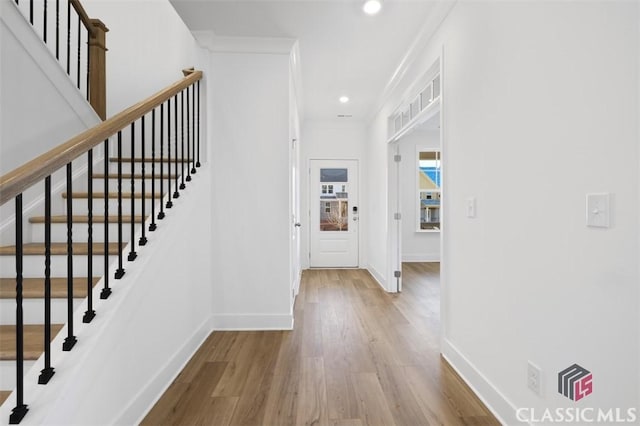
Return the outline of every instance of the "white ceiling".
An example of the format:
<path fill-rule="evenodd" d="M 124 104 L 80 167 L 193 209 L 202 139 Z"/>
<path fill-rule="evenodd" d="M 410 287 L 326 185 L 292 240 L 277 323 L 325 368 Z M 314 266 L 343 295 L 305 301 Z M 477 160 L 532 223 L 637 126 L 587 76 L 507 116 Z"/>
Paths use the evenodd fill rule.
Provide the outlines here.
<path fill-rule="evenodd" d="M 170 0 L 173 5 L 191 31 L 212 30 L 217 37 L 262 37 L 295 39 L 299 41 L 304 115 L 306 119 L 338 119 L 337 114 L 352 114 L 355 121 L 367 118 L 375 109 L 385 87 L 437 2 L 430 0 L 383 0 L 383 10 L 376 16 L 366 16 L 362 10 L 363 1 L 345 0 L 312 1 L 304 0 L 275 1 L 265 0 L 255 1 L 187 0 Z M 349 104 L 339 104 L 338 97 L 346 94 L 350 99 Z"/>

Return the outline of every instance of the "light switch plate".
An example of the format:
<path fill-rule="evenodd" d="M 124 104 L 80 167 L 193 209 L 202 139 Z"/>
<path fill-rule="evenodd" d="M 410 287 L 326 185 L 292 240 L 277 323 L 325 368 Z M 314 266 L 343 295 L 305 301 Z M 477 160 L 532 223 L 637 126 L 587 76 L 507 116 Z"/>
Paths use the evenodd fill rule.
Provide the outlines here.
<path fill-rule="evenodd" d="M 586 224 L 590 227 L 599 227 L 608 228 L 610 225 L 610 193 L 593 193 L 591 194 L 587 194 L 586 199 Z"/>
<path fill-rule="evenodd" d="M 466 214 L 468 218 L 475 218 L 476 216 L 476 201 L 475 197 L 469 197 L 471 198 L 467 198 L 466 202 L 467 202 L 466 208 L 467 210 L 467 214 Z"/>

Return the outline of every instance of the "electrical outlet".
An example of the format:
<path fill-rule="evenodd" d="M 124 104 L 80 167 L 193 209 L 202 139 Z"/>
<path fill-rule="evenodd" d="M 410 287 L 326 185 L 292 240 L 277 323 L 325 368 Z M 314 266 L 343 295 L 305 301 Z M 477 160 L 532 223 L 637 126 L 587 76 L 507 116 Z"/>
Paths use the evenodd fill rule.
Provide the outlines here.
<path fill-rule="evenodd" d="M 528 362 L 527 377 L 527 384 L 528 388 L 534 392 L 535 394 L 540 395 L 541 393 L 541 369 L 534 364 L 530 361 Z"/>

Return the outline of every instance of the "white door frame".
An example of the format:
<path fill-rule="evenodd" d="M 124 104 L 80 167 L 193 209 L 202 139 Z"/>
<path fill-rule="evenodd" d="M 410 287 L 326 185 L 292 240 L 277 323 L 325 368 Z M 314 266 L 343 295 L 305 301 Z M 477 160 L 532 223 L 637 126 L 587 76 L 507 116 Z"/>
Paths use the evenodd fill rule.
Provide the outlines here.
<path fill-rule="evenodd" d="M 444 53 L 444 44 L 440 51 L 439 61 L 440 87 L 440 146 L 442 171 L 441 180 L 441 191 L 443 195 L 441 202 L 440 221 L 441 226 L 440 249 L 440 317 L 441 327 L 440 338 L 441 348 L 443 348 L 446 340 L 449 320 L 448 302 L 449 298 L 448 273 L 448 232 L 445 231 L 449 204 L 449 198 L 446 193 L 446 188 L 448 181 L 449 159 L 446 151 L 448 146 L 447 135 L 445 130 L 446 104 Z M 396 196 L 399 200 L 400 194 L 399 182 L 396 163 L 392 160 L 395 150 L 395 144 L 391 141 L 387 144 L 388 156 L 387 168 L 388 176 L 387 198 L 388 212 L 387 254 L 388 266 L 386 273 L 386 291 L 393 293 L 401 288 L 401 279 L 397 285 L 394 271 L 401 270 L 401 257 L 397 254 L 400 253 L 401 234 L 393 215 L 397 212 L 402 213 L 396 203 Z"/>

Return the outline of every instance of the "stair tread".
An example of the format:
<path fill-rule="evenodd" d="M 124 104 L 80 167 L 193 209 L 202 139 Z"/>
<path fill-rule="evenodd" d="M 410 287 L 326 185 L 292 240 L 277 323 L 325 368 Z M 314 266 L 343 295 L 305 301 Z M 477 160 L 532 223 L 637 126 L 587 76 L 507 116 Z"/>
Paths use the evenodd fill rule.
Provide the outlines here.
<path fill-rule="evenodd" d="M 72 192 L 73 198 L 79 198 L 83 199 L 89 197 L 89 193 L 84 191 L 77 192 Z M 93 199 L 105 199 L 105 193 L 103 192 L 93 192 Z M 131 192 L 122 192 L 122 199 L 131 199 Z M 118 198 L 118 192 L 108 192 L 108 198 Z M 142 199 L 142 193 L 136 192 L 133 194 L 135 199 Z M 145 193 L 145 198 L 152 199 L 152 193 Z M 161 198 L 163 194 L 159 193 L 155 193 L 155 198 Z M 62 197 L 66 199 L 67 197 L 67 192 L 63 192 Z"/>
<path fill-rule="evenodd" d="M 23 246 L 23 255 L 45 255 L 45 247 L 44 243 L 25 243 Z M 51 255 L 67 255 L 67 243 L 60 242 L 58 243 L 51 243 Z M 73 243 L 72 249 L 74 254 L 79 255 L 88 255 L 88 243 Z M 0 255 L 15 255 L 16 249 L 14 245 L 0 247 Z M 104 255 L 104 243 L 99 242 L 97 243 L 93 243 L 93 255 Z M 119 252 L 117 242 L 109 243 L 109 255 L 117 255 Z M 122 248 L 126 245 L 123 241 Z"/>
<path fill-rule="evenodd" d="M 171 158 L 170 160 L 167 158 L 162 159 L 156 158 L 155 162 L 172 162 L 170 163 L 177 162 L 193 162 L 193 159 L 189 159 L 177 158 L 179 159 Z M 131 163 L 133 158 L 127 157 L 122 157 L 119 161 L 117 157 L 111 157 L 108 161 L 118 163 L 116 162 Z M 153 158 L 134 158 L 133 161 L 134 163 L 147 162 L 153 162 L 154 160 Z"/>
<path fill-rule="evenodd" d="M 44 325 L 24 325 L 24 360 L 37 360 L 44 351 Z M 16 360 L 16 325 L 0 325 L 0 360 Z M 64 324 L 52 324 L 51 329 L 51 340 L 55 337 L 62 328 Z"/>
<path fill-rule="evenodd" d="M 23 297 L 26 299 L 39 299 L 44 298 L 44 278 L 23 278 Z M 67 298 L 67 279 L 62 277 L 51 278 L 51 298 Z M 15 299 L 15 278 L 0 278 L 0 299 Z M 77 277 L 73 279 L 73 290 L 74 298 L 85 298 L 87 295 L 87 277 Z M 95 286 L 101 278 L 93 277 L 93 285 Z"/>
<path fill-rule="evenodd" d="M 2 405 L 8 398 L 12 392 L 13 391 L 7 390 L 0 390 L 0 405 Z"/>
<path fill-rule="evenodd" d="M 62 223 L 66 224 L 67 219 L 67 215 L 55 215 L 51 216 L 51 223 Z M 88 223 L 88 215 L 72 215 L 72 222 L 77 223 Z M 29 222 L 39 224 L 45 222 L 45 216 L 34 216 L 29 218 Z M 104 223 L 105 216 L 101 215 L 99 216 L 93 215 L 93 223 Z M 131 215 L 123 215 L 121 220 L 125 223 L 131 223 Z M 109 223 L 116 223 L 119 217 L 115 215 L 109 215 Z M 140 222 L 142 219 L 142 215 L 135 215 L 135 222 Z"/>

